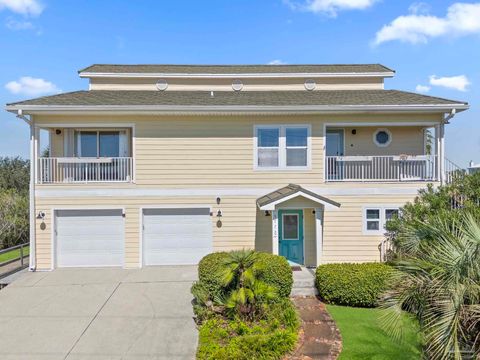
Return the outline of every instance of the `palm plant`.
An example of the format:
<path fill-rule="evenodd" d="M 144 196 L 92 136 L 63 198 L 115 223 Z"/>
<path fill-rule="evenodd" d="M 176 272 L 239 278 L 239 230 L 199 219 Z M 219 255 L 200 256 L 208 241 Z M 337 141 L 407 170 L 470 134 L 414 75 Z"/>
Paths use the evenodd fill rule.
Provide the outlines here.
<path fill-rule="evenodd" d="M 269 285 L 258 279 L 258 274 L 262 267 L 259 265 L 257 253 L 251 250 L 240 250 L 229 253 L 229 257 L 225 260 L 224 265 L 223 282 L 225 287 L 232 289 L 231 292 L 225 302 L 225 306 L 227 310 L 231 315 L 238 314 L 243 317 L 250 318 L 254 315 L 262 311 L 268 302 L 276 298 L 276 289 Z"/>
<path fill-rule="evenodd" d="M 442 214 L 428 222 L 413 221 L 406 225 L 398 234 L 398 240 L 407 251 L 393 265 L 397 270 L 392 280 L 391 289 L 384 296 L 381 307 L 387 310 L 382 318 L 384 327 L 394 335 L 400 337 L 401 312 L 405 310 L 413 314 L 418 318 L 425 342 L 425 352 L 429 359 L 460 359 L 466 354 L 473 356 L 480 356 L 480 222 L 469 213 L 456 220 Z"/>

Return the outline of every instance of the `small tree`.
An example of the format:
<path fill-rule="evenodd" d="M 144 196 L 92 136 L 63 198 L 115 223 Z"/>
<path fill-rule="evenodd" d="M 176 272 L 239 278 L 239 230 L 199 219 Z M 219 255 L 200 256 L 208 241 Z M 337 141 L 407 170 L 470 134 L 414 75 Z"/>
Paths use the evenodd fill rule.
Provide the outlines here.
<path fill-rule="evenodd" d="M 224 286 L 232 289 L 225 302 L 225 307 L 231 315 L 239 315 L 244 318 L 250 319 L 255 315 L 263 311 L 266 304 L 276 298 L 277 294 L 275 288 L 257 279 L 257 274 L 260 269 L 258 261 L 258 254 L 252 250 L 241 250 L 239 251 L 233 251 L 229 253 L 229 257 L 225 261 L 224 266 L 225 266 L 223 278 Z"/>
<path fill-rule="evenodd" d="M 387 310 L 383 320 L 386 329 L 399 337 L 402 310 L 406 310 L 416 316 L 419 321 L 425 341 L 425 351 L 428 359 L 462 359 L 463 353 L 473 357 L 480 356 L 480 220 L 470 213 L 463 213 L 459 219 L 449 217 L 446 212 L 431 219 L 428 223 L 416 220 L 406 224 L 397 234 L 400 243 L 405 251 L 402 257 L 392 263 L 397 271 L 390 288 L 383 298 L 382 307 Z"/>

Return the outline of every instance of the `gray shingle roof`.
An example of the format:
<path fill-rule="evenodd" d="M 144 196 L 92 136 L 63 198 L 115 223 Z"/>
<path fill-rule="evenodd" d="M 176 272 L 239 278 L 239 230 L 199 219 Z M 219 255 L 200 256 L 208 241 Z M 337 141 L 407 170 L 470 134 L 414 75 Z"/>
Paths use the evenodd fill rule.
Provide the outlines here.
<path fill-rule="evenodd" d="M 317 65 L 313 64 L 297 65 L 185 65 L 151 64 L 126 65 L 114 64 L 94 64 L 79 71 L 79 73 L 85 72 L 92 73 L 165 73 L 194 74 L 192 73 L 213 74 L 234 74 L 257 73 L 384 73 L 389 73 L 394 71 L 380 64 L 331 64 Z"/>
<path fill-rule="evenodd" d="M 322 196 L 315 193 L 304 188 L 299 185 L 293 184 L 289 184 L 289 185 L 274 191 L 261 197 L 257 199 L 257 206 L 260 208 L 264 206 L 282 199 L 299 192 L 302 192 L 315 198 L 322 202 L 325 202 L 339 208 L 341 204 Z"/>
<path fill-rule="evenodd" d="M 316 106 L 334 106 L 377 105 L 382 106 L 413 105 L 469 105 L 463 102 L 395 90 L 338 90 L 304 91 L 251 91 L 237 92 L 231 91 L 215 92 L 212 98 L 210 91 L 124 91 L 102 90 L 92 90 L 90 91 L 79 91 L 49 96 L 8 104 L 6 106 L 28 106 L 32 105 L 45 106 L 184 106 Z"/>

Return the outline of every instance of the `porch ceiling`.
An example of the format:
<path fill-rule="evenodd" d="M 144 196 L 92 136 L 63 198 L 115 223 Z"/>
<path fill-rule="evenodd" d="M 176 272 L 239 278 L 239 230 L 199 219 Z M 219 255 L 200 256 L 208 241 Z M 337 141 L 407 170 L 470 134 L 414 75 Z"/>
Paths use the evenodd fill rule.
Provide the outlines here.
<path fill-rule="evenodd" d="M 262 210 L 274 210 L 276 205 L 282 203 L 298 196 L 302 196 L 314 202 L 322 205 L 328 208 L 337 208 L 341 206 L 341 204 L 332 200 L 317 194 L 298 185 L 294 184 L 290 184 L 284 187 L 267 194 L 257 199 L 257 206 Z"/>

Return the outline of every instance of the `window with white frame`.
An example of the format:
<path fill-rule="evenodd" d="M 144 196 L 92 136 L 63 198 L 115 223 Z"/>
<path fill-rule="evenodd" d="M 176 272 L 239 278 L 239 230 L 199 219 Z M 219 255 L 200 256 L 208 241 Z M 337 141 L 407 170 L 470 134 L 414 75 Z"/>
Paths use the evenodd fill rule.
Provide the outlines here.
<path fill-rule="evenodd" d="M 305 125 L 291 125 L 273 126 L 270 125 L 266 126 L 257 126 L 255 129 L 255 168 L 260 169 L 286 169 L 307 168 L 310 163 L 310 127 Z"/>
<path fill-rule="evenodd" d="M 382 234 L 385 232 L 385 228 L 388 221 L 398 217 L 399 215 L 399 208 L 392 206 L 373 206 L 364 208 L 363 218 L 364 228 L 364 234 Z"/>
<path fill-rule="evenodd" d="M 74 135 L 74 139 L 75 156 L 82 157 L 127 157 L 129 154 L 128 134 L 127 130 L 75 130 Z"/>

